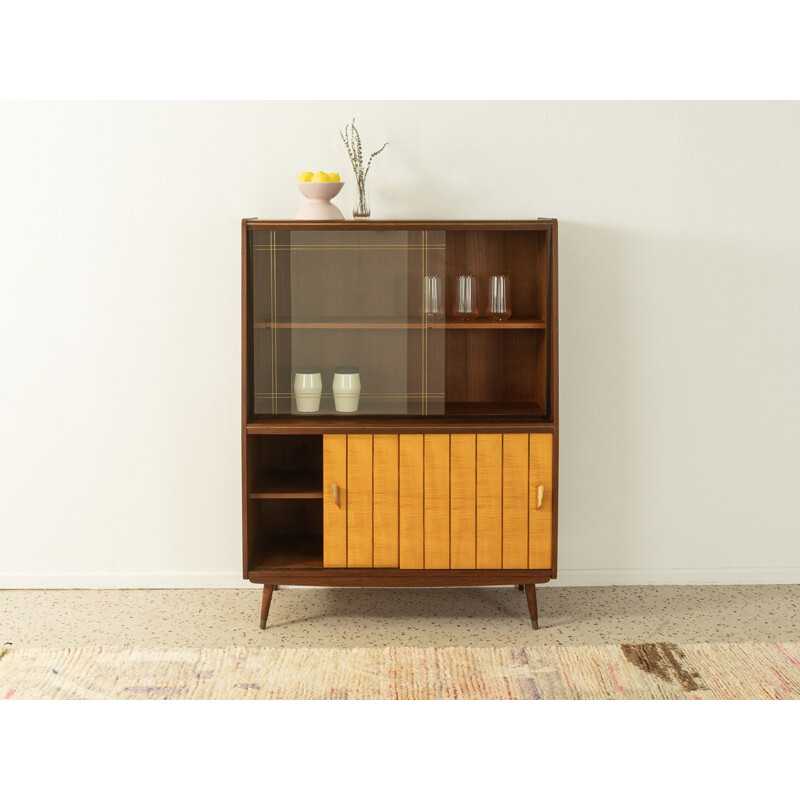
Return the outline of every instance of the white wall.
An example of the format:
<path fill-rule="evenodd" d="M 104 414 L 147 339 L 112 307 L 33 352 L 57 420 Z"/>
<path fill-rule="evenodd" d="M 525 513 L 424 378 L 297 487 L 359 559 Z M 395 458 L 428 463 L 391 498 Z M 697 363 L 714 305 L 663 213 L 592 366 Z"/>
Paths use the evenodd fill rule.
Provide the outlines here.
<path fill-rule="evenodd" d="M 251 103 L 0 104 L 0 586 L 238 586 L 240 563 L 239 315 L 241 217 L 292 218 L 301 201 L 293 182 L 302 169 L 349 170 L 337 131 L 355 114 L 367 145 L 392 141 L 371 174 L 373 214 L 382 218 L 560 218 L 561 404 L 560 584 L 723 582 L 798 582 L 800 570 L 800 103 L 575 103 L 255 102 Z M 341 207 L 351 209 L 352 181 L 343 192 Z"/>

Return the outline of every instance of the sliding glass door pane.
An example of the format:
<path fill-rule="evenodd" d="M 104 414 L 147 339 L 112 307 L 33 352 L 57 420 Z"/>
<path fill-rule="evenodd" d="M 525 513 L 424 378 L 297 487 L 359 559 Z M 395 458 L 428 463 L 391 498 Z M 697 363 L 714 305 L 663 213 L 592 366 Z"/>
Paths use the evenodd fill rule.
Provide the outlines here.
<path fill-rule="evenodd" d="M 255 231 L 250 240 L 253 267 L 254 409 L 256 414 L 378 415 L 435 414 L 444 413 L 444 321 L 430 310 L 444 307 L 444 233 L 419 231 Z M 314 402 L 315 393 L 319 394 L 318 411 Z"/>

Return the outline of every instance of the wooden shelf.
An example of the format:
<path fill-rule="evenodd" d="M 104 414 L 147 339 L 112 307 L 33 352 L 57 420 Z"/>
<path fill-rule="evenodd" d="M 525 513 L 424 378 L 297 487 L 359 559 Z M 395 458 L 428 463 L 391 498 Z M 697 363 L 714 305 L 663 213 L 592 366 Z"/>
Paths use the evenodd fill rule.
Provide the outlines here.
<path fill-rule="evenodd" d="M 338 319 L 322 320 L 318 319 L 310 320 L 300 320 L 269 322 L 254 322 L 255 329 L 263 328 L 288 329 L 350 329 L 354 330 L 367 329 L 422 329 L 426 325 L 421 321 L 416 321 L 402 318 L 366 318 L 355 320 L 344 320 Z"/>
<path fill-rule="evenodd" d="M 423 398 L 420 394 L 404 395 L 400 394 L 383 396 L 377 395 L 362 394 L 359 401 L 358 412 L 339 412 L 335 410 L 335 402 L 332 395 L 325 393 L 321 398 L 319 411 L 301 413 L 296 411 L 293 402 L 291 414 L 294 417 L 309 419 L 329 418 L 336 419 L 356 419 L 373 416 L 399 416 L 403 415 L 418 416 L 423 415 Z M 427 399 L 432 414 L 434 407 L 443 411 L 444 403 L 444 396 L 431 394 Z M 285 395 L 278 398 L 283 404 L 284 412 L 288 411 Z M 263 401 L 270 402 L 270 396 L 258 398 Z"/>
<path fill-rule="evenodd" d="M 453 415 L 459 416 L 526 415 L 537 417 L 542 417 L 546 414 L 544 410 L 537 402 L 532 401 L 528 402 L 446 402 L 445 411 L 448 416 Z"/>
<path fill-rule="evenodd" d="M 247 436 L 258 436 L 270 434 L 321 435 L 328 433 L 475 433 L 531 432 L 550 433 L 554 431 L 554 423 L 533 416 L 527 415 L 505 415 L 501 418 L 454 416 L 402 416 L 368 417 L 344 414 L 333 417 L 327 417 L 313 415 L 269 416 L 249 421 L 246 425 Z M 457 405 L 473 407 L 474 403 Z M 526 408 L 530 408 L 532 404 L 525 404 Z"/>
<path fill-rule="evenodd" d="M 321 536 L 316 536 L 300 533 L 286 534 L 272 534 L 259 539 L 249 565 L 249 572 L 272 569 L 290 569 L 323 568 L 323 541 Z"/>
<path fill-rule="evenodd" d="M 467 321 L 449 319 L 438 322 L 426 322 L 402 319 L 324 320 L 280 322 L 254 322 L 254 329 L 282 329 L 363 330 L 395 329 L 400 330 L 438 329 L 453 330 L 501 330 L 546 329 L 548 323 L 538 318 L 513 318 L 499 322 L 483 318 Z"/>
<path fill-rule="evenodd" d="M 280 471 L 270 470 L 260 472 L 254 483 L 253 490 L 249 492 L 249 499 L 317 499 L 322 498 L 322 472 L 312 470 L 290 470 Z"/>
<path fill-rule="evenodd" d="M 444 328 L 447 330 L 467 330 L 471 329 L 484 330 L 497 330 L 508 329 L 512 330 L 529 329 L 547 329 L 547 323 L 541 319 L 533 318 L 513 318 L 503 321 L 495 321 L 483 318 L 479 318 L 469 321 L 451 320 L 447 320 L 443 323 L 432 323 L 427 327 L 434 328 Z"/>

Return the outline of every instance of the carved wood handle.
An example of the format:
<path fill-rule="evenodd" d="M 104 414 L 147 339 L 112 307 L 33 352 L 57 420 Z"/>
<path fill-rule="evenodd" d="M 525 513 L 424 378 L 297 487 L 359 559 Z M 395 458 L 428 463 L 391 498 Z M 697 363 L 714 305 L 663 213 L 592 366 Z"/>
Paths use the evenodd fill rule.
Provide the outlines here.
<path fill-rule="evenodd" d="M 333 501 L 337 507 L 341 507 L 340 500 L 340 490 L 337 484 L 333 483 L 332 486 Z"/>
<path fill-rule="evenodd" d="M 543 502 L 544 492 L 544 485 L 539 485 L 537 488 L 537 503 L 536 507 L 538 511 L 541 507 Z"/>

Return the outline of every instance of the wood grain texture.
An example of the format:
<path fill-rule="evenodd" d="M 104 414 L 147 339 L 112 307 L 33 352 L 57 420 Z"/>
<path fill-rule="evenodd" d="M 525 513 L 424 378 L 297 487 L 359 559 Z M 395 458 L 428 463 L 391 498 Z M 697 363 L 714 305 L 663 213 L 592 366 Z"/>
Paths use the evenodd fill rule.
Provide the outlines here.
<path fill-rule="evenodd" d="M 295 583 L 310 585 L 469 585 L 543 582 L 557 575 L 558 419 L 558 241 L 556 221 L 421 221 L 317 223 L 245 220 L 242 224 L 242 386 L 243 568 L 250 579 L 262 584 Z M 331 341 L 347 343 L 364 335 L 383 340 L 407 328 L 408 347 L 384 348 L 408 360 L 407 391 L 421 392 L 420 375 L 439 392 L 448 388 L 447 408 L 427 410 L 435 416 L 422 417 L 424 403 L 416 401 L 396 410 L 370 406 L 365 396 L 362 414 L 347 416 L 290 415 L 291 365 L 285 356 L 297 350 L 310 359 L 313 340 L 332 326 Z M 295 256 L 283 245 L 294 240 L 296 231 L 319 231 L 324 251 L 342 235 L 408 235 L 408 282 L 397 295 L 377 293 L 382 319 L 322 313 L 329 298 L 307 297 L 313 315 L 270 318 L 272 299 L 279 309 L 288 307 L 288 264 Z M 347 567 L 347 444 L 339 476 L 344 523 L 337 532 L 329 481 L 322 467 L 323 436 L 355 434 L 398 437 L 397 462 L 405 448 L 407 474 L 401 491 L 401 469 L 397 463 L 396 560 L 392 564 L 391 535 L 385 537 L 385 563 L 381 545 L 383 508 L 391 531 L 391 471 L 375 465 L 380 448 L 373 439 L 372 492 L 372 563 L 367 567 Z M 461 568 L 459 511 L 463 506 L 468 527 L 467 500 L 461 500 L 459 444 L 451 440 L 449 499 L 449 568 L 435 569 L 424 563 L 424 441 L 421 434 L 467 434 L 475 438 L 475 565 Z M 432 245 L 447 240 L 448 248 L 428 251 L 428 274 L 439 274 L 448 281 L 464 271 L 479 275 L 481 290 L 490 274 L 505 272 L 511 279 L 513 316 L 509 322 L 426 322 L 420 318 L 419 273 L 425 262 L 422 236 Z M 503 434 L 530 434 L 525 489 L 527 556 L 523 570 L 503 564 Z M 266 409 L 261 394 L 275 391 L 287 395 L 277 399 L 277 410 Z M 347 258 L 348 284 L 354 273 L 370 271 Z M 297 258 L 313 272 L 316 257 L 311 250 Z M 338 541 L 342 554 L 335 566 L 327 562 Z M 306 445 L 292 441 L 317 438 L 317 455 Z M 536 486 L 545 486 L 541 509 L 536 508 Z M 370 376 L 379 375 L 383 362 L 370 363 Z M 271 265 L 276 259 L 277 283 L 270 283 Z M 387 498 L 382 502 L 381 479 L 387 480 Z M 442 354 L 431 345 L 435 337 L 440 337 Z M 400 446 L 400 436 L 419 442 Z M 277 352 L 277 373 L 268 367 Z M 330 299 L 333 307 L 350 294 Z M 521 517 L 521 509 L 514 508 L 510 517 Z M 393 265 L 391 253 L 380 263 Z M 339 345 L 327 345 L 333 357 Z M 400 546 L 401 528 L 407 549 Z"/>
<path fill-rule="evenodd" d="M 260 628 L 265 629 L 272 597 L 275 585 L 265 584 L 262 591 L 262 599 L 260 617 Z"/>
<path fill-rule="evenodd" d="M 244 219 L 241 224 L 241 263 L 242 267 L 241 290 L 241 409 L 241 445 L 242 467 L 242 561 L 243 577 L 247 577 L 254 538 L 254 533 L 250 530 L 248 493 L 250 482 L 248 471 L 250 457 L 248 451 L 247 422 L 250 415 L 250 406 L 252 373 L 249 362 L 250 355 L 253 351 L 251 335 L 251 327 L 249 279 L 248 240 L 247 223 Z"/>
<path fill-rule="evenodd" d="M 503 558 L 502 565 L 504 569 L 525 569 L 528 565 L 528 499 L 529 437 L 525 434 L 504 434 L 503 439 Z"/>
<path fill-rule="evenodd" d="M 343 434 L 330 434 L 323 437 L 323 561 L 324 567 L 339 568 L 347 567 L 347 437 Z M 340 507 L 334 503 L 332 487 L 335 483 L 340 489 Z"/>
<path fill-rule="evenodd" d="M 534 630 L 538 630 L 538 609 L 535 583 L 528 584 L 525 584 L 525 592 L 532 626 Z"/>
<path fill-rule="evenodd" d="M 399 439 L 399 527 L 400 534 L 399 551 L 400 569 L 424 569 L 423 498 L 423 454 L 424 446 L 422 434 L 400 434 Z"/>
<path fill-rule="evenodd" d="M 529 512 L 529 549 L 528 566 L 532 569 L 549 569 L 552 564 L 552 538 L 553 492 L 552 470 L 553 464 L 553 436 L 544 434 L 532 434 L 529 438 L 530 442 L 529 453 L 529 481 L 530 489 Z M 541 506 L 537 508 L 537 486 L 544 486 L 544 493 Z"/>
<path fill-rule="evenodd" d="M 476 436 L 469 434 L 458 434 L 450 436 L 450 568 L 455 569 L 474 569 L 476 565 Z"/>
<path fill-rule="evenodd" d="M 248 423 L 246 429 L 248 435 L 257 436 L 277 434 L 293 436 L 298 434 L 315 435 L 338 432 L 343 433 L 459 433 L 552 432 L 554 428 L 552 422 L 539 421 L 528 416 L 518 416 L 486 418 L 424 418 L 409 416 L 366 417 L 354 416 L 325 418 L 301 415 L 262 420 Z M 500 409 L 487 407 L 487 414 L 498 413 Z"/>
<path fill-rule="evenodd" d="M 556 220 L 548 218 L 541 218 L 536 220 L 418 220 L 318 221 L 247 219 L 243 220 L 248 230 L 258 231 L 281 230 L 319 230 L 323 231 L 344 230 L 363 231 L 367 230 L 442 231 L 549 231 Z"/>
<path fill-rule="evenodd" d="M 558 220 L 551 220 L 552 229 L 549 237 L 550 254 L 549 325 L 550 357 L 551 371 L 549 392 L 551 407 L 550 416 L 554 423 L 553 452 L 552 527 L 552 545 L 551 568 L 553 578 L 557 577 L 558 557 L 558 508 L 559 486 L 559 354 L 558 339 L 559 335 L 558 292 Z"/>
<path fill-rule="evenodd" d="M 399 562 L 399 436 L 389 434 L 381 434 L 373 436 L 373 565 L 377 568 L 398 568 Z"/>
<path fill-rule="evenodd" d="M 503 462 L 502 455 L 503 447 L 502 434 L 477 434 L 476 439 L 476 565 L 478 569 L 502 569 L 502 478 Z"/>
<path fill-rule="evenodd" d="M 250 581 L 258 584 L 271 583 L 317 586 L 377 586 L 413 586 L 417 587 L 434 586 L 479 586 L 500 585 L 511 586 L 519 584 L 546 583 L 551 579 L 550 570 L 415 570 L 393 569 L 332 569 L 310 568 L 274 569 L 269 567 L 256 566 L 248 575 Z"/>
<path fill-rule="evenodd" d="M 356 434 L 347 436 L 347 568 L 365 568 L 373 566 L 373 490 L 372 435 Z"/>
<path fill-rule="evenodd" d="M 448 569 L 450 564 L 450 437 L 445 434 L 425 434 L 424 442 L 424 569 Z"/>

